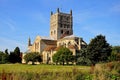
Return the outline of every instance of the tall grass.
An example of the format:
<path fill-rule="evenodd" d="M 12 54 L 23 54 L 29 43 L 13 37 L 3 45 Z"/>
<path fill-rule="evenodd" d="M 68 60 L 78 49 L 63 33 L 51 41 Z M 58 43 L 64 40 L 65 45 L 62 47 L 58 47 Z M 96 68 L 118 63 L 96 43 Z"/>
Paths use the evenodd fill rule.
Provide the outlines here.
<path fill-rule="evenodd" d="M 95 80 L 120 80 L 120 71 L 119 73 L 120 69 L 120 62 L 108 62 L 110 63 L 98 64 L 95 66 L 94 77 Z"/>
<path fill-rule="evenodd" d="M 111 62 L 107 63 L 97 64 L 94 66 L 69 66 L 53 65 L 34 65 L 18 64 L 4 64 L 0 65 L 0 80 L 120 80 L 120 62 Z"/>
<path fill-rule="evenodd" d="M 53 65 L 31 65 L 15 64 L 2 64 L 4 65 L 0 65 L 0 71 L 1 77 L 0 79 L 5 80 L 6 80 L 7 77 L 7 80 L 75 80 L 79 78 L 78 76 L 81 74 L 86 74 L 84 73 L 88 74 L 90 70 L 89 71 L 90 67 L 86 66 L 69 66 Z"/>

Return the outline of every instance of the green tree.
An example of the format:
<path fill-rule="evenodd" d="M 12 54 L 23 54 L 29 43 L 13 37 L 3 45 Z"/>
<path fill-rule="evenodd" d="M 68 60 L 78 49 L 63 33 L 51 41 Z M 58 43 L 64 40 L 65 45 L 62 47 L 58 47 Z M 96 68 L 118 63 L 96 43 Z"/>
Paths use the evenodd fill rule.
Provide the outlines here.
<path fill-rule="evenodd" d="M 16 57 L 16 62 L 21 63 L 21 59 L 22 60 L 20 55 L 20 51 L 19 47 L 16 47 L 14 51 L 14 53 Z"/>
<path fill-rule="evenodd" d="M 20 51 L 19 47 L 16 47 L 14 50 L 14 52 L 10 52 L 9 59 L 10 62 L 13 63 L 18 63 L 16 62 L 21 63 L 21 59 L 22 60 L 20 55 Z"/>
<path fill-rule="evenodd" d="M 120 61 L 120 46 L 113 46 L 112 49 L 111 56 L 110 54 L 109 60 L 112 61 Z"/>
<path fill-rule="evenodd" d="M 73 57 L 72 53 L 68 48 L 62 47 L 53 55 L 53 63 L 54 61 L 57 65 L 58 61 L 61 65 L 61 62 L 64 66 L 64 63 L 69 64 L 69 62 L 72 62 Z"/>
<path fill-rule="evenodd" d="M 7 50 L 6 48 L 5 53 L 8 54 L 8 49 Z"/>
<path fill-rule="evenodd" d="M 4 53 L 5 52 L 1 52 L 0 50 L 0 62 L 1 64 L 9 62 L 9 55 Z"/>
<path fill-rule="evenodd" d="M 15 52 L 10 52 L 9 58 L 9 62 L 12 63 L 16 63 L 17 61 L 16 62 L 17 56 L 13 53 Z"/>
<path fill-rule="evenodd" d="M 91 61 L 89 59 L 87 53 L 87 49 L 85 48 L 83 49 L 81 49 L 79 53 L 79 55 L 77 55 L 77 65 L 91 65 Z"/>
<path fill-rule="evenodd" d="M 110 56 L 111 51 L 111 47 L 107 42 L 105 38 L 105 36 L 101 35 L 96 36 L 94 39 L 92 39 L 87 48 L 87 54 L 89 59 L 91 60 L 92 64 L 94 64 L 98 62 L 102 62 L 107 61 L 109 56 Z"/>
<path fill-rule="evenodd" d="M 59 55 L 61 54 L 57 53 L 56 55 L 56 53 L 52 56 L 53 62 L 55 62 L 57 65 L 59 61 Z"/>
<path fill-rule="evenodd" d="M 24 57 L 24 58 L 27 64 L 30 60 L 31 61 L 33 65 L 35 61 L 36 62 L 42 62 L 42 56 L 37 52 L 30 52 L 32 53 L 27 53 Z"/>

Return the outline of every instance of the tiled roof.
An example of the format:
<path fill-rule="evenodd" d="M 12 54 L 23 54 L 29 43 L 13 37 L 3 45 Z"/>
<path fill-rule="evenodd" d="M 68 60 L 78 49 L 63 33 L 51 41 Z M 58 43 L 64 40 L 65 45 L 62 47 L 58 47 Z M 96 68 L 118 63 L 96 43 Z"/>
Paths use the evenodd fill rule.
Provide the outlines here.
<path fill-rule="evenodd" d="M 69 45 L 68 48 L 71 49 L 77 49 L 78 47 L 74 45 Z"/>
<path fill-rule="evenodd" d="M 63 37 L 66 38 L 73 38 L 78 37 L 74 35 L 70 35 L 70 36 Z"/>
<path fill-rule="evenodd" d="M 52 38 L 48 37 L 40 36 L 41 39 L 50 40 L 55 40 Z"/>
<path fill-rule="evenodd" d="M 57 47 L 55 46 L 48 46 L 43 50 L 46 51 L 50 51 L 55 49 Z"/>
<path fill-rule="evenodd" d="M 41 36 L 38 35 L 36 38 L 36 39 L 40 39 L 49 40 L 54 40 L 54 39 L 49 37 Z"/>
<path fill-rule="evenodd" d="M 53 50 L 57 51 L 63 46 L 58 46 L 60 47 L 57 47 Z"/>
<path fill-rule="evenodd" d="M 57 45 L 57 41 L 53 40 L 42 40 L 45 44 L 50 45 Z"/>

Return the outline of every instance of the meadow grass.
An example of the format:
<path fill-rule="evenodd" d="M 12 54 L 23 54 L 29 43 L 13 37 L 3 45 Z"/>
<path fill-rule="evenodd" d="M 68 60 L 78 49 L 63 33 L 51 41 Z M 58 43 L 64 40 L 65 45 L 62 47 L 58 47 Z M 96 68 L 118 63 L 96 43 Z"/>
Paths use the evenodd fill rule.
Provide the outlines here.
<path fill-rule="evenodd" d="M 66 65 L 62 66 L 64 65 L 48 65 L 42 64 L 36 65 L 20 64 L 0 64 L 0 80 L 120 80 L 120 62 L 110 62 L 108 63 L 97 64 L 94 66 L 83 66 L 69 65 L 71 66 Z"/>
<path fill-rule="evenodd" d="M 86 73 L 87 74 L 89 74 L 90 68 L 89 66 L 73 66 L 75 65 L 70 66 L 64 65 L 66 66 L 58 65 L 46 65 L 42 64 L 36 65 L 18 64 L 1 64 L 0 67 L 0 72 L 1 76 L 0 80 L 6 80 L 7 77 L 7 80 L 76 80 L 76 77 L 80 76 Z"/>
<path fill-rule="evenodd" d="M 20 64 L 0 64 L 0 72 L 1 74 L 2 70 L 5 70 L 7 72 L 27 72 L 25 71 L 32 72 L 37 72 L 37 73 L 45 71 L 49 71 L 52 72 L 50 71 L 55 72 L 59 72 L 66 71 L 64 72 L 68 71 L 66 72 L 71 72 L 74 70 L 72 69 L 77 69 L 79 71 L 88 72 L 90 68 L 89 66 L 68 66 L 64 65 L 66 66 L 58 65 L 43 65 L 45 64 L 34 65 Z"/>

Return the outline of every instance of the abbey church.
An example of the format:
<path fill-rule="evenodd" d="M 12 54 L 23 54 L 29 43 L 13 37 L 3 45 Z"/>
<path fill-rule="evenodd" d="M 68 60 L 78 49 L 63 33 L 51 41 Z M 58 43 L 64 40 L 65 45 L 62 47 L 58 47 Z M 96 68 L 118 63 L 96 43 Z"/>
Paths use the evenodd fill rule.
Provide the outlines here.
<path fill-rule="evenodd" d="M 31 45 L 31 41 L 29 37 L 28 44 L 28 52 L 38 52 L 42 54 L 43 59 L 43 63 L 53 63 L 52 58 L 52 57 L 61 46 L 63 46 L 69 48 L 73 53 L 73 55 L 77 55 L 77 51 L 85 47 L 86 47 L 87 44 L 86 43 L 83 39 L 74 35 L 73 34 L 73 20 L 72 11 L 71 9 L 69 13 L 66 13 L 60 12 L 59 8 L 58 8 L 56 13 L 51 12 L 50 21 L 50 33 L 49 31 L 50 36 L 48 37 L 36 36 L 36 37 L 33 43 Z"/>

